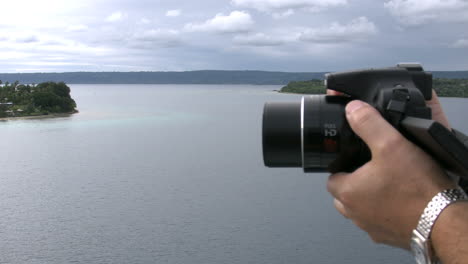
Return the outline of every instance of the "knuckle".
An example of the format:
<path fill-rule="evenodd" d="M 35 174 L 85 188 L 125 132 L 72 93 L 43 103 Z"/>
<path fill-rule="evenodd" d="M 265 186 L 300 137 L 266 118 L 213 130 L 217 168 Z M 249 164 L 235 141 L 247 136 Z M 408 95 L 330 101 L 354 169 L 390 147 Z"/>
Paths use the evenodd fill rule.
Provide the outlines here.
<path fill-rule="evenodd" d="M 376 152 L 384 156 L 394 154 L 396 153 L 398 149 L 402 147 L 405 143 L 405 138 L 401 135 L 397 133 L 392 133 L 384 136 L 374 147 Z"/>
<path fill-rule="evenodd" d="M 353 195 L 353 193 L 345 188 L 339 192 L 337 196 L 337 198 L 343 205 L 347 206 L 352 207 L 354 198 Z"/>
<path fill-rule="evenodd" d="M 331 175 L 330 175 L 328 180 L 327 183 L 327 188 L 328 192 L 335 196 L 342 189 L 345 184 L 343 184 L 343 173 L 336 173 Z"/>
<path fill-rule="evenodd" d="M 356 125 L 360 126 L 364 126 L 373 121 L 376 115 L 375 110 L 368 106 L 367 106 L 358 110 L 353 113 L 353 118 Z"/>

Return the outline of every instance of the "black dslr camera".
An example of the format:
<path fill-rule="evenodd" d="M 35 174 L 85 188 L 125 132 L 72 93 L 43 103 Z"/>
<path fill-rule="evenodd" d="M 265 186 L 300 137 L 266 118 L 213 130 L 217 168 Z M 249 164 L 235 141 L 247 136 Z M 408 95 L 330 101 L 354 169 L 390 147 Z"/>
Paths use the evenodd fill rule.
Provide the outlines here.
<path fill-rule="evenodd" d="M 468 148 L 450 131 L 438 122 L 432 120 L 431 110 L 425 103 L 432 98 L 432 74 L 424 71 L 420 64 L 400 64 L 395 67 L 378 69 L 372 69 L 332 73 L 325 75 L 325 85 L 327 89 L 343 92 L 344 96 L 311 95 L 303 97 L 301 102 L 282 102 L 266 103 L 263 116 L 263 155 L 265 165 L 269 167 L 303 167 L 305 172 L 321 172 L 325 171 L 334 172 L 344 171 L 351 172 L 371 159 L 370 151 L 364 142 L 354 134 L 346 120 L 344 107 L 352 100 L 358 99 L 366 102 L 373 106 L 381 113 L 384 118 L 396 128 L 407 138 L 418 145 L 435 158 L 449 171 L 468 179 Z"/>

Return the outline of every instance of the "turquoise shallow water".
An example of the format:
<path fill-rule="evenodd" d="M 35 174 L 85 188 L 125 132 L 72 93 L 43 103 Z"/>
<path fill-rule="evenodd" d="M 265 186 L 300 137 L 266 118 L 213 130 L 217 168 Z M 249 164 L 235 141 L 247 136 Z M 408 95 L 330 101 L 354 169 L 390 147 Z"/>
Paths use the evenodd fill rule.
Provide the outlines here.
<path fill-rule="evenodd" d="M 133 85 L 70 85 L 81 112 L 70 117 L 38 120 L 21 120 L 0 122 L 0 263 L 414 263 L 410 255 L 402 251 L 372 244 L 365 234 L 335 212 L 330 196 L 326 192 L 326 174 L 303 174 L 300 169 L 268 169 L 263 166 L 261 156 L 261 115 L 265 101 L 299 100 L 300 96 L 279 94 L 272 91 L 279 86 Z M 467 108 L 465 99 L 443 99 L 453 125 L 468 133 L 468 124 L 462 116 Z"/>

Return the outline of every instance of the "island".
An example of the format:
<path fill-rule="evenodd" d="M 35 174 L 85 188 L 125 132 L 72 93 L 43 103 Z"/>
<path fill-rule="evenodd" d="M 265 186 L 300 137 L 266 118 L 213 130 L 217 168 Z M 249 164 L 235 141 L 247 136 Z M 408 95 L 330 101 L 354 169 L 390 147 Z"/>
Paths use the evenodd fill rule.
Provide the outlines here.
<path fill-rule="evenodd" d="M 13 83 L 5 82 L 4 84 L 0 79 L 0 118 L 32 117 L 49 116 L 60 116 L 60 115 L 77 113 L 76 106 L 76 102 L 72 99 L 70 94 L 71 90 L 64 82 L 45 82 L 37 84 L 21 84 L 17 81 Z"/>
<path fill-rule="evenodd" d="M 468 98 L 468 79 L 458 79 L 438 78 L 434 78 L 433 81 L 433 87 L 437 93 L 441 97 L 453 97 Z M 307 81 L 293 81 L 288 84 L 281 89 L 280 92 L 285 93 L 312 94 L 326 94 L 326 89 L 323 80 L 315 79 Z"/>

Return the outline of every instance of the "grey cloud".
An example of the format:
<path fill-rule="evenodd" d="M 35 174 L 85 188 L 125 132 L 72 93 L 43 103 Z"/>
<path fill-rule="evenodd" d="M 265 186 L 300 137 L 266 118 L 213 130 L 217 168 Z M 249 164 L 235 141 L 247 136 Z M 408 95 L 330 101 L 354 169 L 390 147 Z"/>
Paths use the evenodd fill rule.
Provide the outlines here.
<path fill-rule="evenodd" d="M 155 46 L 164 47 L 174 47 L 178 46 L 182 44 L 182 40 L 178 31 L 174 30 L 151 29 L 149 30 L 137 33 L 133 36 L 131 47 L 136 48 L 154 48 Z"/>
<path fill-rule="evenodd" d="M 88 26 L 81 24 L 77 25 L 71 25 L 67 27 L 66 31 L 69 32 L 84 32 L 88 30 L 89 29 Z"/>
<path fill-rule="evenodd" d="M 107 22 L 116 22 L 121 20 L 127 17 L 127 14 L 121 12 L 121 11 L 117 11 L 109 15 L 106 19 Z"/>
<path fill-rule="evenodd" d="M 460 39 L 456 41 L 452 46 L 452 47 L 457 48 L 468 48 L 468 39 Z"/>
<path fill-rule="evenodd" d="M 339 23 L 335 22 L 330 25 L 326 27 L 316 28 L 310 28 L 303 31 L 299 36 L 299 40 L 310 42 L 323 43 L 335 43 L 350 42 L 360 40 L 364 40 L 368 38 L 373 35 L 377 34 L 378 30 L 374 23 L 370 21 L 365 17 L 361 17 L 354 19 L 349 23 L 344 25 Z"/>
<path fill-rule="evenodd" d="M 440 0 L 425 1 L 415 0 L 391 0 L 384 3 L 384 7 L 401 23 L 405 25 L 419 25 L 431 22 L 443 22 L 464 21 L 468 21 L 468 1 L 464 0 L 450 0 L 452 1 Z"/>
<path fill-rule="evenodd" d="M 280 10 L 308 9 L 309 10 L 316 11 L 321 10 L 325 8 L 333 7 L 347 4 L 347 0 L 232 0 L 231 3 L 236 6 L 247 8 L 253 8 L 263 12 L 268 12 Z"/>
<path fill-rule="evenodd" d="M 181 10 L 177 9 L 173 10 L 169 10 L 166 12 L 166 16 L 169 17 L 177 17 L 181 15 Z"/>
<path fill-rule="evenodd" d="M 29 36 L 18 37 L 16 40 L 16 42 L 21 43 L 32 43 L 39 42 L 39 38 L 37 36 L 33 35 L 29 35 Z"/>
<path fill-rule="evenodd" d="M 58 40 L 48 40 L 46 42 L 45 40 L 42 44 L 44 45 L 53 46 L 62 46 L 67 44 L 63 42 Z"/>
<path fill-rule="evenodd" d="M 234 43 L 239 44 L 237 45 L 254 46 L 277 46 L 285 44 L 286 42 L 285 40 L 267 35 L 263 33 L 258 33 L 256 34 L 235 36 L 234 39 Z"/>
<path fill-rule="evenodd" d="M 246 12 L 242 11 L 234 11 L 227 15 L 222 14 L 218 14 L 213 18 L 208 20 L 202 23 L 189 23 L 185 25 L 184 29 L 189 32 L 204 32 L 227 33 L 231 33 L 246 32 L 251 30 L 254 22 L 250 14 Z"/>
<path fill-rule="evenodd" d="M 39 71 L 168 70 L 230 69 L 245 69 L 317 71 L 392 64 L 399 61 L 423 61 L 427 69 L 468 69 L 466 50 L 467 0 L 432 1 L 398 0 L 352 0 L 198 0 L 137 0 L 67 0 L 60 8 L 41 5 L 41 12 L 31 11 L 24 15 L 24 7 L 19 4 L 13 4 L 11 9 L 0 17 L 0 72 L 10 72 L 19 69 L 33 68 Z M 168 10 L 181 10 L 182 15 L 167 17 Z M 53 65 L 46 57 L 56 58 Z M 397 30 L 396 20 L 403 30 Z M 407 26 L 411 24 L 418 24 L 417 28 Z M 23 14 L 22 19 L 17 19 L 17 14 Z"/>
<path fill-rule="evenodd" d="M 141 24 L 150 24 L 151 23 L 151 19 L 150 21 L 148 18 L 144 17 L 143 18 L 142 17 L 138 23 Z"/>
<path fill-rule="evenodd" d="M 272 14 L 275 19 L 279 19 L 286 18 L 295 14 L 295 11 L 292 9 L 287 9 L 286 11 L 280 12 L 275 12 Z"/>

